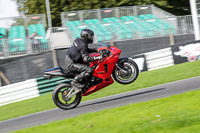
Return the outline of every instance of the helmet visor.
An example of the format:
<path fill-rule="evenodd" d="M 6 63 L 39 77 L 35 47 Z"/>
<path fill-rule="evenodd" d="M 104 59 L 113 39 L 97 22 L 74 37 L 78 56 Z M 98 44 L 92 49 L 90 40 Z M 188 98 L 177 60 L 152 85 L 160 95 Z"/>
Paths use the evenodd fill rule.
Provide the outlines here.
<path fill-rule="evenodd" d="M 88 34 L 88 38 L 93 41 L 94 37 L 94 35 L 90 34 Z"/>

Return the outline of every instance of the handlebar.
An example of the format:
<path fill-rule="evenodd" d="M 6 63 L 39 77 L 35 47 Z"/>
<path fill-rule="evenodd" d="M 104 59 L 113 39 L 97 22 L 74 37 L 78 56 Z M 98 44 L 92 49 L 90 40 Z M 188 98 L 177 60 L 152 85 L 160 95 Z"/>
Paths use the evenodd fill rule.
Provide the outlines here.
<path fill-rule="evenodd" d="M 100 50 L 98 53 L 101 55 L 103 56 L 101 57 L 108 57 L 110 55 L 110 51 L 106 49 L 102 49 L 104 50 Z"/>

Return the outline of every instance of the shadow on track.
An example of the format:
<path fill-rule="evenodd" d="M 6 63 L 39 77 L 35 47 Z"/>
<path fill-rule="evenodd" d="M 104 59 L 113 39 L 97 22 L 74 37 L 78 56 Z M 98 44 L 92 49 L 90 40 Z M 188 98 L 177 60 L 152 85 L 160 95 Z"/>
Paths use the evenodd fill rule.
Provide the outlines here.
<path fill-rule="evenodd" d="M 160 89 L 156 89 L 142 92 L 137 93 L 124 96 L 119 97 L 106 100 L 101 101 L 88 104 L 84 105 L 81 105 L 75 108 L 80 108 L 88 106 L 95 105 L 108 102 L 113 101 L 117 101 L 117 100 L 126 98 L 135 96 L 145 94 L 154 92 L 159 91 L 166 89 L 167 88 L 158 88 Z"/>

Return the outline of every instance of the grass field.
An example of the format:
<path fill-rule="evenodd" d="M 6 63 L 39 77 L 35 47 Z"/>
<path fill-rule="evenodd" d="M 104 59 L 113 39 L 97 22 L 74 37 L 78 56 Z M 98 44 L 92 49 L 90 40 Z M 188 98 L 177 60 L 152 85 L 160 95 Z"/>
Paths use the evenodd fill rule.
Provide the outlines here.
<path fill-rule="evenodd" d="M 115 94 L 134 90 L 152 86 L 170 82 L 174 81 L 188 78 L 198 76 L 200 75 L 200 61 L 195 61 L 197 62 L 185 63 L 165 68 L 152 71 L 142 72 L 134 83 L 127 85 L 123 85 L 116 83 L 93 94 L 86 97 L 83 97 L 82 101 L 85 101 L 93 99 L 107 96 Z M 56 107 L 53 103 L 51 96 L 51 94 L 46 95 L 31 99 L 3 106 L 0 106 L 0 121 L 8 119 L 33 113 L 51 109 Z"/>
<path fill-rule="evenodd" d="M 200 116 L 199 112 L 200 108 L 199 104 L 200 98 L 200 90 L 195 90 L 197 91 L 193 91 L 177 95 L 166 98 L 154 100 L 146 102 L 128 105 L 111 109 L 104 110 L 99 112 L 85 114 L 78 116 L 74 118 L 66 119 L 61 121 L 53 122 L 48 124 L 21 130 L 14 132 L 17 133 L 47 133 L 51 132 L 62 133 L 119 133 L 200 133 Z"/>

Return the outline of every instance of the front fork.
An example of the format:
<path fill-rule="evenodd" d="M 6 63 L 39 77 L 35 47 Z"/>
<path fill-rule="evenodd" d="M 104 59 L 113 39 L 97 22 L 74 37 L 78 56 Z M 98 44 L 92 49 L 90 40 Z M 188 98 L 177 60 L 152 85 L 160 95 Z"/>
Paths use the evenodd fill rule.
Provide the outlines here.
<path fill-rule="evenodd" d="M 73 96 L 80 92 L 82 90 L 75 87 L 71 87 L 73 88 L 71 89 L 70 90 L 67 94 L 68 95 L 64 96 L 64 100 L 67 101 L 71 100 L 72 96 Z"/>
<path fill-rule="evenodd" d="M 127 74 L 128 72 L 121 68 L 121 65 L 120 67 L 117 63 L 116 66 L 123 74 Z"/>

